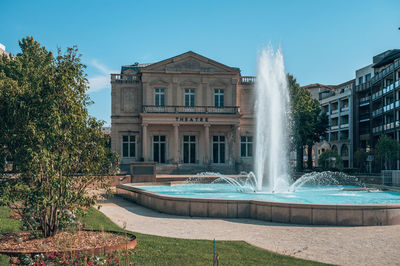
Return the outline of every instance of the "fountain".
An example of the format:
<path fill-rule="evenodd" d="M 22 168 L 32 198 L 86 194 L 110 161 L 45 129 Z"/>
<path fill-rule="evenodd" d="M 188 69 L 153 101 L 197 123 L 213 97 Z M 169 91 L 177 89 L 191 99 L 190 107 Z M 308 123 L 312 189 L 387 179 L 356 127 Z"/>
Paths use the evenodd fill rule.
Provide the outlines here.
<path fill-rule="evenodd" d="M 153 184 L 149 186 L 145 186 L 138 184 L 117 185 L 117 193 L 147 207 L 166 213 L 182 215 L 214 217 L 245 218 L 252 218 L 276 222 L 328 225 L 377 225 L 400 224 L 400 193 L 366 188 L 356 178 L 342 173 L 332 172 L 310 173 L 304 175 L 294 182 L 290 182 L 290 176 L 288 172 L 288 148 L 290 114 L 289 93 L 282 53 L 278 49 L 275 53 L 271 47 L 262 51 L 259 58 L 256 85 L 256 97 L 255 108 L 256 112 L 254 173 L 244 174 L 238 178 L 228 177 L 218 173 L 201 173 L 191 178 L 184 184 Z M 206 182 L 211 177 L 216 178 L 212 183 Z"/>
<path fill-rule="evenodd" d="M 254 161 L 257 191 L 270 191 L 274 192 L 287 190 L 289 185 L 288 164 L 288 125 L 289 119 L 288 114 L 290 113 L 289 92 L 282 54 L 280 50 L 276 52 L 270 47 L 261 51 L 259 59 L 256 86 L 256 100 L 255 104 L 256 116 L 256 125 L 255 132 L 256 148 Z"/>

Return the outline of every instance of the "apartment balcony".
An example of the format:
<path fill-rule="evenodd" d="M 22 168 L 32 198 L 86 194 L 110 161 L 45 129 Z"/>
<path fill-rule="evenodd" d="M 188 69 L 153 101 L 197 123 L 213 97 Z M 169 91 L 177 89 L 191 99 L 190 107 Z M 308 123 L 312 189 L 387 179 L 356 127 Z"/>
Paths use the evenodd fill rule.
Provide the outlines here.
<path fill-rule="evenodd" d="M 369 105 L 370 101 L 370 97 L 368 96 L 369 97 L 360 98 L 359 102 L 359 106 L 364 106 Z"/>
<path fill-rule="evenodd" d="M 237 114 L 239 109 L 238 107 L 234 106 L 214 107 L 216 106 L 162 106 L 147 105 L 143 106 L 143 113 L 156 113 L 179 114 Z"/>
<path fill-rule="evenodd" d="M 341 127 L 339 128 L 344 129 L 349 127 L 349 123 L 347 122 L 348 123 L 344 123 L 339 126 Z"/>
<path fill-rule="evenodd" d="M 370 120 L 370 116 L 369 113 L 365 113 L 367 114 L 361 114 L 359 117 L 359 121 L 362 122 L 368 121 Z"/>
<path fill-rule="evenodd" d="M 136 74 L 111 74 L 111 82 L 114 83 L 136 83 L 140 81 L 139 78 Z"/>
<path fill-rule="evenodd" d="M 388 75 L 389 74 L 393 73 L 396 70 L 400 68 L 400 60 L 399 60 L 395 62 L 388 67 L 383 70 L 373 77 L 371 79 L 371 83 L 374 84 L 378 82 Z"/>
<path fill-rule="evenodd" d="M 340 109 L 342 113 L 343 112 L 348 112 L 349 111 L 349 107 L 347 106 L 345 106 Z"/>
<path fill-rule="evenodd" d="M 333 131 L 337 131 L 339 128 L 339 126 L 338 125 L 334 125 L 329 128 Z"/>
<path fill-rule="evenodd" d="M 338 114 L 339 110 L 337 109 L 333 109 L 335 110 L 331 110 L 331 114 Z"/>
<path fill-rule="evenodd" d="M 370 88 L 371 84 L 371 82 L 365 82 L 367 83 L 360 84 L 356 86 L 356 92 L 359 92 L 364 91 Z"/>
<path fill-rule="evenodd" d="M 256 77 L 254 76 L 243 76 L 241 77 L 240 78 L 240 84 L 245 85 L 250 85 L 255 83 L 256 79 Z"/>

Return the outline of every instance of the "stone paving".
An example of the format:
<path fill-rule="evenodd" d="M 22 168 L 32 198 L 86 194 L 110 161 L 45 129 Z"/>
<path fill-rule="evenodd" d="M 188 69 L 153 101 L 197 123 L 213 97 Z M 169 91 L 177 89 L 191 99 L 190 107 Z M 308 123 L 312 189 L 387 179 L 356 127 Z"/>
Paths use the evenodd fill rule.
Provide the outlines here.
<path fill-rule="evenodd" d="M 100 210 L 114 222 L 123 228 L 124 224 L 129 231 L 161 236 L 191 239 L 241 240 L 258 247 L 275 252 L 300 258 L 341 265 L 400 265 L 400 225 L 388 226 L 355 227 L 311 226 L 278 224 L 250 219 L 224 219 L 202 218 L 179 216 L 165 214 L 154 211 L 117 197 L 104 201 Z"/>

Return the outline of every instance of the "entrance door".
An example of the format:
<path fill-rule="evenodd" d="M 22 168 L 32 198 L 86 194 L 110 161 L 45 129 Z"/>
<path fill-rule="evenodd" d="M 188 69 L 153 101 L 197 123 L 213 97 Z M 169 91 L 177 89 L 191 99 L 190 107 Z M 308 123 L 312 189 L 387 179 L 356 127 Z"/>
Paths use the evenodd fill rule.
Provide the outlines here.
<path fill-rule="evenodd" d="M 164 163 L 166 162 L 165 157 L 166 159 L 166 136 L 153 136 L 153 157 L 155 162 L 160 163 Z"/>
<path fill-rule="evenodd" d="M 225 136 L 213 136 L 213 163 L 225 163 Z"/>
<path fill-rule="evenodd" d="M 192 164 L 196 163 L 196 136 L 183 136 L 183 159 L 184 163 L 190 163 Z"/>

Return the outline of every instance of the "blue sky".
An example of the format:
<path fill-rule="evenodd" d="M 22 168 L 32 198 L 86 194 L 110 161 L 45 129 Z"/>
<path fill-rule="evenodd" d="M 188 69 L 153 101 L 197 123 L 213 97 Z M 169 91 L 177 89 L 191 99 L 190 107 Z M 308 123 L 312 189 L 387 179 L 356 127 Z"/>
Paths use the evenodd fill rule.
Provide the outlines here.
<path fill-rule="evenodd" d="M 83 55 L 83 62 L 88 66 L 87 73 L 92 87 L 89 93 L 95 103 L 89 108 L 91 115 L 110 123 L 111 97 L 109 78 L 109 73 L 120 71 L 120 66 L 137 62 L 143 63 L 159 61 L 191 50 L 230 66 L 239 67 L 242 71 L 242 75 L 255 75 L 256 59 L 260 49 L 271 44 L 275 47 L 281 47 L 285 58 L 286 71 L 294 74 L 302 86 L 311 83 L 337 84 L 353 79 L 355 70 L 371 63 L 372 56 L 389 49 L 400 48 L 400 0 L 369 1 L 365 0 L 340 1 L 317 0 L 245 1 L 116 1 L 71 1 L 26 1 L 2 0 L 0 7 L 0 42 L 6 46 L 7 52 L 19 53 L 18 40 L 28 35 L 33 36 L 50 50 L 54 50 L 58 47 L 65 48 L 76 44 Z"/>

